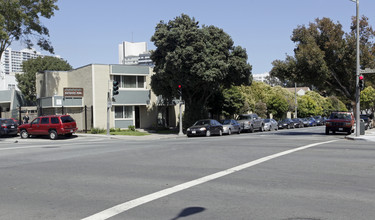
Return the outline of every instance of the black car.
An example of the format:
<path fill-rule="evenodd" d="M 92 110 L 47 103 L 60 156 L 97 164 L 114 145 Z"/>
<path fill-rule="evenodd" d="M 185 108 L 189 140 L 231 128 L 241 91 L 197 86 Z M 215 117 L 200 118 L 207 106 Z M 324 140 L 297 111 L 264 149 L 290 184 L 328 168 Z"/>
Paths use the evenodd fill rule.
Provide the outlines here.
<path fill-rule="evenodd" d="M 286 129 L 295 128 L 294 123 L 292 120 L 293 119 L 287 118 L 285 119 L 284 119 L 278 122 L 278 125 L 279 129 L 288 128 Z"/>
<path fill-rule="evenodd" d="M 293 118 L 292 120 L 294 123 L 294 127 L 300 128 L 304 127 L 304 123 L 302 119 L 298 118 Z"/>
<path fill-rule="evenodd" d="M 221 136 L 223 133 L 223 126 L 217 121 L 213 119 L 206 119 L 202 120 L 198 120 L 198 121 L 194 123 L 194 125 L 188 128 L 186 133 L 188 137 L 197 136 L 210 136 L 215 134 Z"/>
<path fill-rule="evenodd" d="M 0 118 L 0 136 L 17 136 L 18 131 L 17 130 L 18 126 L 14 121 L 13 119 L 8 119 Z"/>

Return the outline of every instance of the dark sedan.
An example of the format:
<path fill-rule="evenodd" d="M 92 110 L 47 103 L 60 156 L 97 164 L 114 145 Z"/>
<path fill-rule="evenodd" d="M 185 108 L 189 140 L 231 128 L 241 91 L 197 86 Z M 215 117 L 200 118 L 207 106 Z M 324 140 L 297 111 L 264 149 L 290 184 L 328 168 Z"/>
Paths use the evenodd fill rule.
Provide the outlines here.
<path fill-rule="evenodd" d="M 17 136 L 17 132 L 18 125 L 13 121 L 15 120 L 9 119 L 5 119 L 1 118 L 0 121 L 0 126 L 1 124 L 0 131 L 0 136 Z"/>
<path fill-rule="evenodd" d="M 293 118 L 292 120 L 294 123 L 294 127 L 299 128 L 305 127 L 304 126 L 304 124 L 302 119 L 298 118 Z"/>
<path fill-rule="evenodd" d="M 278 122 L 278 128 L 281 129 L 285 128 L 289 129 L 291 128 L 295 128 L 294 123 L 290 118 L 285 118 L 287 119 L 284 119 Z"/>
<path fill-rule="evenodd" d="M 218 121 L 211 119 L 206 119 L 202 120 L 198 120 L 198 121 L 194 123 L 194 125 L 188 128 L 186 132 L 188 137 L 197 136 L 203 136 L 220 135 L 220 137 L 223 133 L 223 126 Z"/>

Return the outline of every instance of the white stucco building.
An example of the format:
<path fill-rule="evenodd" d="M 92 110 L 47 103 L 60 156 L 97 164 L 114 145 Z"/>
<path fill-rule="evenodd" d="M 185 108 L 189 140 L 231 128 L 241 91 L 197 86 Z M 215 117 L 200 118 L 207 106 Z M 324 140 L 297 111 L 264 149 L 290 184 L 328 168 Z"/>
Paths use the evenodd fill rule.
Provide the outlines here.
<path fill-rule="evenodd" d="M 145 42 L 129 42 L 125 41 L 118 45 L 119 49 L 119 64 L 132 65 L 152 65 L 152 62 L 150 58 L 150 54 L 148 50 L 147 49 L 147 43 Z"/>

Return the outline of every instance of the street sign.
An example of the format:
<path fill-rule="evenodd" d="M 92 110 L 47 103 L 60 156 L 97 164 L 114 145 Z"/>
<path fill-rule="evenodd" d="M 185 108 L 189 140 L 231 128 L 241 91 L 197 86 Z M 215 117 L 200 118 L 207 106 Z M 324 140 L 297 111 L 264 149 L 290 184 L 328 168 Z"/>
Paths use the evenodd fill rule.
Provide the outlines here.
<path fill-rule="evenodd" d="M 375 73 L 375 69 L 365 68 L 364 70 L 360 70 L 359 73 L 363 74 L 368 73 Z"/>

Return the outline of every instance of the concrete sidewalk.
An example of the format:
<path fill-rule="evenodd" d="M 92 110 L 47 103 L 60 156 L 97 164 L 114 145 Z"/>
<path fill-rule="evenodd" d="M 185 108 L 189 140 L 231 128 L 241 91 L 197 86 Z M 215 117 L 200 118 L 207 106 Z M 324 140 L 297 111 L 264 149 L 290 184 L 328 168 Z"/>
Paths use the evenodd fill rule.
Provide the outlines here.
<path fill-rule="evenodd" d="M 357 140 L 366 141 L 375 142 L 375 128 L 371 129 L 365 131 L 365 135 L 355 136 L 355 133 L 352 134 L 345 137 L 346 139 L 353 140 Z"/>

